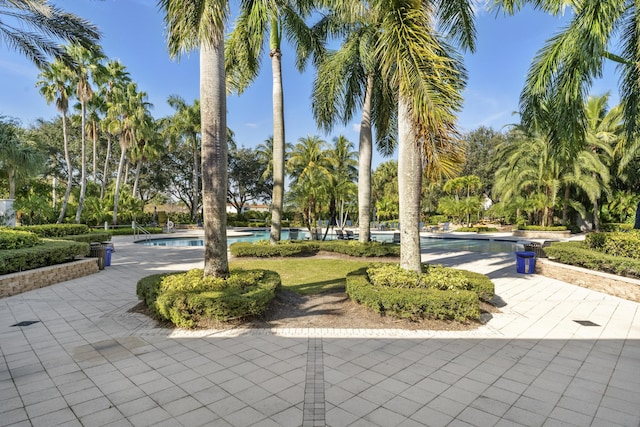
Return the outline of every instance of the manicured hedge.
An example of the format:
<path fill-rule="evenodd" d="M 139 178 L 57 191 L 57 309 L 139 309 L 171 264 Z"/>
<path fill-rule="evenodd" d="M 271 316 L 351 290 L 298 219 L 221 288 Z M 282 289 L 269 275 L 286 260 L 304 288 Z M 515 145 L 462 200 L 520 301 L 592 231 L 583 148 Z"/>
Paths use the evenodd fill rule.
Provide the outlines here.
<path fill-rule="evenodd" d="M 72 235 L 78 235 L 90 233 L 90 228 L 84 224 L 46 224 L 44 225 L 38 225 L 22 226 L 15 228 L 18 230 L 32 232 L 42 238 L 55 238 Z"/>
<path fill-rule="evenodd" d="M 478 227 L 461 227 L 456 229 L 455 231 L 464 232 L 475 232 L 479 233 L 486 232 L 496 232 L 500 231 L 497 228 L 493 227 L 480 226 Z"/>
<path fill-rule="evenodd" d="M 537 231 L 566 231 L 568 228 L 565 226 L 548 226 L 528 225 L 518 225 L 516 229 L 520 230 Z"/>
<path fill-rule="evenodd" d="M 350 298 L 380 313 L 409 319 L 428 318 L 463 321 L 479 319 L 480 313 L 479 299 L 488 301 L 494 296 L 494 285 L 486 276 L 476 273 L 439 266 L 423 266 L 423 273 L 407 271 L 394 264 L 375 264 L 370 267 L 361 269 L 348 275 L 346 281 L 346 291 Z"/>
<path fill-rule="evenodd" d="M 629 232 L 596 232 L 588 233 L 585 238 L 585 243 L 587 247 L 604 253 L 610 255 L 631 258 L 640 259 L 640 231 L 631 231 Z"/>
<path fill-rule="evenodd" d="M 137 294 L 157 316 L 180 327 L 192 328 L 209 319 L 228 321 L 261 314 L 268 308 L 281 284 L 280 277 L 276 272 L 265 270 L 240 270 L 232 271 L 230 277 L 226 279 L 203 277 L 203 269 L 194 269 L 185 273 L 149 276 L 139 281 L 137 287 Z"/>
<path fill-rule="evenodd" d="M 40 240 L 38 236 L 34 233 L 26 231 L 20 231 L 13 228 L 0 228 L 0 250 L 9 250 L 30 247 L 32 247 L 38 244 Z"/>
<path fill-rule="evenodd" d="M 101 242 L 110 241 L 112 237 L 110 233 L 104 232 L 92 232 L 87 234 L 71 235 L 65 236 L 61 239 L 87 243 L 96 242 Z"/>
<path fill-rule="evenodd" d="M 272 245 L 267 241 L 261 241 L 253 243 L 247 242 L 241 242 L 233 243 L 230 247 L 231 255 L 239 257 L 273 257 L 282 256 L 282 257 L 314 254 L 322 250 L 332 252 L 358 257 L 398 257 L 400 253 L 400 249 L 399 245 L 385 244 L 378 242 L 361 243 L 357 241 L 346 241 L 332 240 L 330 241 L 281 241 L 276 245 Z"/>
<path fill-rule="evenodd" d="M 583 242 L 553 242 L 550 247 L 545 247 L 545 252 L 551 260 L 562 263 L 581 267 L 597 271 L 605 272 L 617 275 L 635 278 L 640 278 L 640 260 L 633 258 L 610 255 L 590 248 Z"/>
<path fill-rule="evenodd" d="M 89 254 L 89 244 L 81 242 L 77 242 L 62 240 L 56 240 L 42 239 L 42 243 L 32 247 L 10 250 L 6 250 L 0 251 L 0 274 L 5 274 L 33 269 L 63 263 L 73 259 L 77 256 L 85 256 Z"/>
<path fill-rule="evenodd" d="M 138 231 L 134 231 L 134 229 L 130 227 L 123 227 L 119 228 L 115 228 L 106 230 L 110 235 L 124 235 L 143 234 Z M 163 234 L 163 228 L 161 227 L 142 227 L 151 234 Z"/>
<path fill-rule="evenodd" d="M 374 285 L 369 281 L 367 270 L 363 268 L 347 275 L 346 282 L 346 291 L 351 299 L 370 308 L 376 312 L 409 319 L 432 318 L 437 319 L 463 321 L 479 319 L 480 315 L 479 301 L 477 295 L 470 291 L 446 291 L 430 288 L 396 288 Z"/>

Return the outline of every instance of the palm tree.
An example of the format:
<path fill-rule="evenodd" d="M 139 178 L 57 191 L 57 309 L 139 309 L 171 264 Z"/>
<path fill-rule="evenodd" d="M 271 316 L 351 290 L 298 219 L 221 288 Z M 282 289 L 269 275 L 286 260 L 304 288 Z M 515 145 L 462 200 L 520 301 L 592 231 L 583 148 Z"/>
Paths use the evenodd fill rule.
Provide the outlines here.
<path fill-rule="evenodd" d="M 74 65 L 75 61 L 62 46 L 60 41 L 81 46 L 92 51 L 99 51 L 97 45 L 100 35 L 98 29 L 87 21 L 50 4 L 48 0 L 0 0 L 0 16 L 4 16 L 8 19 L 0 19 L 0 37 L 9 47 L 22 53 L 41 69 L 46 68 L 49 64 L 47 57 L 51 56 L 67 65 Z"/>
<path fill-rule="evenodd" d="M 26 177 L 36 175 L 44 165 L 45 159 L 42 152 L 25 142 L 21 131 L 16 122 L 12 120 L 7 120 L 0 115 L 0 173 L 6 174 L 9 182 L 9 190 L 8 199 L 15 199 L 16 179 L 20 177 Z"/>
<path fill-rule="evenodd" d="M 329 210 L 330 224 L 335 224 L 338 209 L 337 202 L 341 202 L 343 206 L 346 199 L 352 192 L 357 174 L 357 162 L 353 144 L 342 135 L 333 139 L 334 147 L 327 152 L 328 169 L 330 173 L 330 179 L 328 183 L 328 190 L 330 198 Z"/>
<path fill-rule="evenodd" d="M 304 19 L 310 11 L 310 2 L 305 1 L 275 0 L 243 1 L 239 15 L 235 22 L 234 27 L 226 43 L 226 67 L 231 85 L 240 93 L 257 77 L 260 67 L 260 61 L 265 44 L 265 39 L 269 34 L 269 55 L 271 59 L 273 82 L 273 119 L 274 123 L 273 140 L 273 189 L 271 211 L 271 225 L 270 240 L 273 245 L 280 240 L 284 189 L 285 143 L 284 104 L 281 63 L 281 47 L 282 37 L 286 36 L 296 44 L 298 49 L 298 68 L 303 70 L 305 61 L 312 49 L 313 39 Z"/>
<path fill-rule="evenodd" d="M 292 177 L 291 191 L 299 195 L 298 199 L 303 201 L 302 209 L 309 229 L 315 239 L 315 234 L 312 229 L 315 225 L 325 197 L 328 193 L 327 188 L 331 179 L 330 165 L 327 157 L 326 142 L 317 136 L 307 136 L 300 139 L 293 149 L 287 163 L 288 174 Z"/>
<path fill-rule="evenodd" d="M 45 98 L 48 104 L 55 102 L 58 111 L 62 117 L 62 121 L 64 148 L 64 153 L 67 170 L 67 183 L 62 205 L 57 221 L 57 223 L 61 223 L 64 219 L 73 181 L 73 171 L 69 149 L 67 129 L 67 115 L 69 104 L 69 99 L 72 93 L 70 82 L 71 77 L 68 68 L 61 60 L 57 60 L 52 63 L 44 66 L 39 76 L 39 81 L 35 84 L 40 87 L 40 92 Z"/>
<path fill-rule="evenodd" d="M 553 129 L 552 139 L 557 148 L 577 151 L 581 149 L 588 124 L 584 106 L 587 102 L 586 97 L 595 80 L 602 76 L 606 58 L 614 61 L 620 73 L 620 93 L 627 141 L 636 141 L 640 125 L 640 70 L 637 65 L 640 61 L 640 50 L 637 43 L 640 38 L 640 10 L 636 2 L 629 0 L 600 1 L 596 0 L 572 1 L 550 0 L 493 0 L 493 7 L 513 15 L 528 3 L 539 9 L 555 15 L 563 15 L 567 6 L 572 8 L 573 15 L 569 24 L 560 32 L 548 40 L 545 45 L 537 54 L 530 68 L 520 100 L 523 123 L 529 127 L 534 124 L 544 112 L 544 104 L 550 102 L 553 106 L 554 122 L 564 124 Z M 621 46 L 621 52 L 615 53 L 609 51 L 614 44 Z"/>
<path fill-rule="evenodd" d="M 200 47 L 200 94 L 201 116 L 204 232 L 204 272 L 205 276 L 227 277 L 229 273 L 227 249 L 226 220 L 227 185 L 227 165 L 226 86 L 223 32 L 228 13 L 228 2 L 216 0 L 159 0 L 158 4 L 165 13 L 165 21 L 167 25 L 169 54 L 175 56 Z"/>
<path fill-rule="evenodd" d="M 142 166 L 145 162 L 152 162 L 157 160 L 164 147 L 163 142 L 158 131 L 159 124 L 155 121 L 151 115 L 147 112 L 136 129 L 136 144 L 133 145 L 131 151 L 131 159 L 136 165 L 133 185 L 132 190 L 132 196 L 141 198 L 139 193 L 138 188 Z"/>
<path fill-rule="evenodd" d="M 399 202 L 401 229 L 401 268 L 421 272 L 419 231 L 421 186 L 423 173 L 430 178 L 454 174 L 462 162 L 462 146 L 455 125 L 455 113 L 461 109 L 465 74 L 460 58 L 454 47 L 446 42 L 439 34 L 443 32 L 452 40 L 464 48 L 473 49 L 475 33 L 472 2 L 467 0 L 434 0 L 430 1 L 402 0 L 391 2 L 384 0 L 370 1 L 372 10 L 381 15 L 380 28 L 381 34 L 375 49 L 380 61 L 382 73 L 398 96 L 398 174 L 400 198 Z"/>
<path fill-rule="evenodd" d="M 381 75 L 380 65 L 375 54 L 375 46 L 379 38 L 378 26 L 380 22 L 380 15 L 374 15 L 370 8 L 365 15 L 366 18 L 354 23 L 350 23 L 338 4 L 338 10 L 333 10 L 326 14 L 323 19 L 314 26 L 314 30 L 320 33 L 322 39 L 346 35 L 345 40 L 338 51 L 329 52 L 319 61 L 317 75 L 314 83 L 312 99 L 312 107 L 318 126 L 329 132 L 338 118 L 345 124 L 350 121 L 358 108 L 362 108 L 359 139 L 358 202 L 359 241 L 364 242 L 370 241 L 371 203 L 371 169 L 373 133 L 371 128 L 375 127 L 378 147 L 388 153 L 395 143 L 390 136 L 396 134 L 390 129 L 395 123 L 395 111 L 393 106 L 396 101 L 390 89 Z"/>
<path fill-rule="evenodd" d="M 79 45 L 69 45 L 66 50 L 77 65 L 69 71 L 76 85 L 75 95 L 80 104 L 81 114 L 81 161 L 80 196 L 78 202 L 78 206 L 75 219 L 76 224 L 80 222 L 86 190 L 86 108 L 87 104 L 93 97 L 93 90 L 91 86 L 91 80 L 96 81 L 96 74 L 102 73 L 103 68 L 100 63 L 105 57 L 101 54 L 97 54 Z"/>
<path fill-rule="evenodd" d="M 200 189 L 199 183 L 200 175 L 199 169 L 200 155 L 200 133 L 201 129 L 200 116 L 200 103 L 196 99 L 192 105 L 188 105 L 184 99 L 177 95 L 173 95 L 168 98 L 167 102 L 176 112 L 169 120 L 167 130 L 170 143 L 175 146 L 180 141 L 186 142 L 190 148 L 193 156 L 193 163 L 192 186 L 193 190 L 192 219 L 196 219 L 198 213 Z"/>

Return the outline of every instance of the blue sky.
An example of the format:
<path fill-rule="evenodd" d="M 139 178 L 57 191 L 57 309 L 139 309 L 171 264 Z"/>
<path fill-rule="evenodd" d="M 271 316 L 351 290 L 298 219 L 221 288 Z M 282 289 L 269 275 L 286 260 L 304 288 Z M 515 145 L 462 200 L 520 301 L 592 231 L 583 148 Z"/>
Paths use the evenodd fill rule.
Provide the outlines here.
<path fill-rule="evenodd" d="M 560 30 L 567 21 L 528 9 L 514 16 L 503 16 L 481 11 L 477 15 L 477 48 L 475 54 L 465 53 L 465 63 L 470 77 L 464 95 L 464 108 L 459 117 L 459 127 L 464 133 L 483 125 L 499 129 L 518 120 L 512 113 L 518 109 L 519 95 L 532 59 L 545 40 Z M 191 102 L 198 97 L 199 85 L 198 53 L 194 52 L 178 61 L 170 59 L 167 52 L 162 16 L 156 5 L 156 0 L 54 0 L 55 4 L 96 24 L 103 34 L 103 48 L 108 57 L 121 60 L 140 89 L 147 92 L 149 101 L 154 105 L 152 112 L 156 118 L 168 116 L 173 112 L 166 102 L 168 95 L 176 94 Z M 5 44 L 0 45 L 0 114 L 20 119 L 23 125 L 28 126 L 39 118 L 50 119 L 57 115 L 54 105 L 47 105 L 35 87 L 38 69 L 19 54 L 9 50 Z M 285 46 L 283 56 L 286 140 L 294 143 L 301 137 L 318 134 L 329 141 L 335 136 L 343 134 L 357 145 L 359 119 L 345 126 L 336 127 L 331 135 L 325 135 L 316 128 L 310 109 L 310 94 L 314 75 L 311 67 L 302 75 L 294 67 L 294 53 Z M 229 96 L 228 101 L 228 126 L 235 132 L 238 145 L 254 147 L 272 134 L 271 85 L 271 70 L 269 61 L 265 58 L 262 71 L 255 83 L 240 96 Z M 617 78 L 614 67 L 610 66 L 605 69 L 605 78 L 595 84 L 591 93 L 598 94 L 611 91 L 611 102 L 617 102 Z M 383 160 L 379 156 L 373 159 L 375 164 Z"/>

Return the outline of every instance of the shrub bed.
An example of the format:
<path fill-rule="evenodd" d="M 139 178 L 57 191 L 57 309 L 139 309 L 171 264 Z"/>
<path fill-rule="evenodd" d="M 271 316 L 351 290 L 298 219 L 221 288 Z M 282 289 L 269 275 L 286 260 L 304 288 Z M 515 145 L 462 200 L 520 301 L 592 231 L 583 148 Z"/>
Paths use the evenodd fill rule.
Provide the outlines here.
<path fill-rule="evenodd" d="M 45 238 L 57 238 L 72 235 L 78 235 L 90 233 L 90 228 L 84 224 L 46 224 L 40 225 L 21 226 L 16 228 L 17 230 L 34 232 L 38 237 Z"/>
<path fill-rule="evenodd" d="M 203 270 L 195 269 L 184 273 L 151 276 L 141 279 L 137 285 L 137 294 L 159 318 L 169 321 L 178 327 L 193 328 L 210 319 L 225 321 L 240 319 L 261 314 L 265 311 L 273 299 L 281 284 L 280 277 L 277 273 L 267 270 L 240 270 L 232 271 L 230 277 L 226 279 L 203 277 Z"/>
<path fill-rule="evenodd" d="M 0 251 L 0 274 L 5 274 L 28 270 L 63 263 L 73 259 L 77 256 L 85 256 L 89 254 L 89 244 L 81 242 L 77 242 L 62 240 L 56 240 L 42 239 L 41 243 L 31 247 L 25 247 L 18 249 Z"/>
<path fill-rule="evenodd" d="M 123 227 L 121 228 L 116 228 L 105 230 L 111 235 L 128 235 L 139 234 L 139 231 L 136 231 L 130 227 Z M 163 227 L 144 227 L 145 230 L 152 234 L 163 234 Z"/>
<path fill-rule="evenodd" d="M 110 241 L 112 236 L 106 232 L 90 232 L 92 233 L 75 235 L 63 236 L 62 239 L 88 243 L 95 242 L 101 242 Z"/>
<path fill-rule="evenodd" d="M 640 231 L 632 231 L 630 232 L 596 232 L 588 233 L 585 238 L 585 243 L 588 248 L 610 255 L 638 259 L 640 259 Z"/>
<path fill-rule="evenodd" d="M 586 242 L 555 242 L 550 246 L 545 248 L 545 252 L 552 260 L 562 263 L 581 267 L 627 277 L 640 278 L 640 260 L 634 258 L 612 255 L 593 249 L 589 248 Z"/>
<path fill-rule="evenodd" d="M 479 233 L 486 232 L 498 232 L 499 230 L 494 227 L 490 227 L 481 226 L 477 227 L 460 227 L 455 230 L 455 231 L 464 232 L 475 232 Z"/>
<path fill-rule="evenodd" d="M 375 264 L 370 267 L 361 269 L 349 274 L 346 281 L 346 291 L 350 298 L 382 314 L 389 314 L 397 317 L 413 319 L 426 318 L 461 321 L 476 320 L 480 317 L 480 299 L 489 300 L 494 295 L 493 284 L 486 276 L 440 266 L 425 266 L 422 273 L 407 271 L 394 264 Z"/>
<path fill-rule="evenodd" d="M 361 243 L 357 241 L 285 241 L 280 242 L 276 245 L 272 245 L 267 241 L 260 241 L 252 243 L 248 242 L 241 242 L 233 243 L 230 247 L 231 255 L 238 257 L 281 257 L 304 255 L 312 255 L 322 250 L 357 257 L 398 257 L 400 253 L 400 249 L 399 245 L 384 244 L 380 242 L 375 242 Z"/>
<path fill-rule="evenodd" d="M 536 231 L 566 231 L 568 228 L 565 226 L 548 226 L 528 225 L 518 225 L 515 229 L 519 230 Z"/>
<path fill-rule="evenodd" d="M 26 231 L 19 231 L 12 228 L 2 228 L 0 231 L 0 250 L 9 250 L 30 247 L 32 247 L 38 244 L 40 240 L 38 236 L 34 233 Z"/>

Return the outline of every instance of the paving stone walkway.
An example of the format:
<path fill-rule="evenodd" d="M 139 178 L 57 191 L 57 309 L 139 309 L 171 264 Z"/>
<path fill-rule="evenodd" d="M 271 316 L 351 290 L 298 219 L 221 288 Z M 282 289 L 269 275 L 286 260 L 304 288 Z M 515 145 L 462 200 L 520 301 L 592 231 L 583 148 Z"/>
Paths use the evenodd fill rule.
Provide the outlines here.
<path fill-rule="evenodd" d="M 134 287 L 139 278 L 155 273 L 201 267 L 203 248 L 144 247 L 133 243 L 131 237 L 116 237 L 112 265 L 100 273 L 0 300 L 0 425 L 25 426 L 81 425 L 89 426 L 452 426 L 640 426 L 640 304 L 540 276 L 516 274 L 513 255 L 457 253 L 423 254 L 423 260 L 461 267 L 490 275 L 505 306 L 478 330 L 461 332 L 343 329 L 251 329 L 187 331 L 156 328 L 146 316 L 128 311 L 137 304 Z"/>

